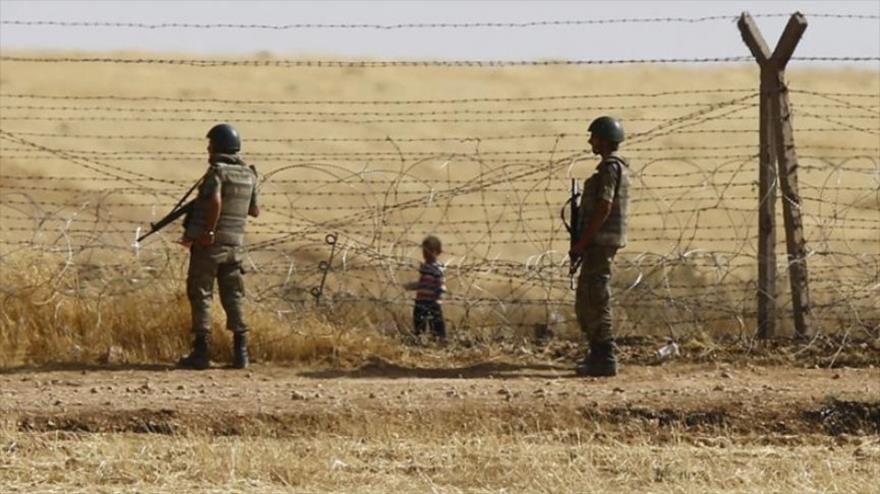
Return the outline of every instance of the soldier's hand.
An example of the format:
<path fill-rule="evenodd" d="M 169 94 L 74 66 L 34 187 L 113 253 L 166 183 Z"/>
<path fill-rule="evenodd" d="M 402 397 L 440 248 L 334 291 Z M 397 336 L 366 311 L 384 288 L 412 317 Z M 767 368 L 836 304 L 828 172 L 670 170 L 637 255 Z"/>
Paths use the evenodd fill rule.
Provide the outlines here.
<path fill-rule="evenodd" d="M 203 233 L 196 239 L 196 243 L 202 246 L 211 246 L 214 242 L 214 231 L 208 231 Z"/>

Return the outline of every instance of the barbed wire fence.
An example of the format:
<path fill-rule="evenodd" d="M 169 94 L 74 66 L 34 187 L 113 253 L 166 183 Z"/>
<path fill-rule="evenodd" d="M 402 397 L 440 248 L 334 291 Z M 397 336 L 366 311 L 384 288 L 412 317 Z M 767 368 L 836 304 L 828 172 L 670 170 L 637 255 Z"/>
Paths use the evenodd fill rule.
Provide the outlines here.
<path fill-rule="evenodd" d="M 174 225 L 141 245 L 134 241 L 148 223 L 161 217 L 189 183 L 156 171 L 175 163 L 198 163 L 205 124 L 226 121 L 260 130 L 245 135 L 245 159 L 260 167 L 262 216 L 249 225 L 246 263 L 250 301 L 292 326 L 307 311 L 364 313 L 387 331 L 408 332 L 411 296 L 400 287 L 416 273 L 421 237 L 430 232 L 443 238 L 450 293 L 445 303 L 450 326 L 458 334 L 479 333 L 497 337 L 541 327 L 574 332 L 573 296 L 567 274 L 568 237 L 558 217 L 571 177 L 585 178 L 597 161 L 585 148 L 583 128 L 593 116 L 607 112 L 622 117 L 630 133 L 622 152 L 631 162 L 630 244 L 616 258 L 613 303 L 621 334 L 733 333 L 751 338 L 757 327 L 758 202 L 758 84 L 752 87 L 527 96 L 402 99 L 271 99 L 214 97 L 20 92 L 0 91 L 0 268 L 8 273 L 24 255 L 56 268 L 47 280 L 57 297 L 110 298 L 142 291 L 164 279 L 183 284 L 186 253 L 174 242 L 180 233 Z M 790 88 L 796 135 L 814 137 L 798 147 L 802 213 L 808 249 L 813 321 L 820 332 L 848 331 L 880 337 L 880 96 L 871 92 L 827 92 Z M 753 57 L 521 61 L 373 61 L 3 56 L 2 64 L 172 66 L 211 70 L 224 67 L 259 67 L 275 69 L 498 68 L 641 64 L 751 62 Z M 454 24 L 340 25 L 156 24 L 2 20 L 2 25 L 147 29 L 421 29 L 512 28 L 599 23 L 710 22 L 736 18 L 712 17 Z M 785 260 L 780 262 L 778 323 L 790 331 L 793 309 L 786 301 Z M 878 61 L 878 57 L 792 57 L 792 61 Z M 132 125 L 193 130 L 171 134 L 126 130 Z M 335 235 L 337 253 L 328 271 L 319 263 L 329 256 L 328 234 Z M 877 17 L 816 14 L 858 21 Z M 0 291 L 6 296 L 18 288 L 3 282 Z M 313 294 L 320 285 L 320 305 Z M 321 132 L 302 132 L 317 125 Z"/>

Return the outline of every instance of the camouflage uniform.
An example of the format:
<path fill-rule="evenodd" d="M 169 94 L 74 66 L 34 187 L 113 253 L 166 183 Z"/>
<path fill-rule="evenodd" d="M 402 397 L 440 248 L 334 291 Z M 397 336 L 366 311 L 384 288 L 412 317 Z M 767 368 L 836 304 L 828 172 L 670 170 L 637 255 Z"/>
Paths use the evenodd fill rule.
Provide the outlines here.
<path fill-rule="evenodd" d="M 575 309 L 579 325 L 591 345 L 611 342 L 613 338 L 612 317 L 610 302 L 610 283 L 613 260 L 618 249 L 626 246 L 627 220 L 626 216 L 628 203 L 629 181 L 626 161 L 615 152 L 598 164 L 594 174 L 586 180 L 580 207 L 581 232 L 585 230 L 600 199 L 612 203 L 612 208 L 607 219 L 583 253 L 583 259 L 577 287 Z"/>
<path fill-rule="evenodd" d="M 243 334 L 248 330 L 244 320 L 242 304 L 245 296 L 242 266 L 242 248 L 248 211 L 257 205 L 256 185 L 257 181 L 256 173 L 235 155 L 213 155 L 211 164 L 199 189 L 199 199 L 207 198 L 220 191 L 222 204 L 213 244 L 204 247 L 195 242 L 190 249 L 190 261 L 187 278 L 187 293 L 192 312 L 192 329 L 196 336 L 209 334 L 211 327 L 211 310 L 214 282 L 217 278 L 221 302 L 227 317 L 226 327 L 234 333 Z M 196 206 L 185 222 L 185 238 L 195 240 L 208 229 L 205 223 L 205 201 L 197 201 Z"/>

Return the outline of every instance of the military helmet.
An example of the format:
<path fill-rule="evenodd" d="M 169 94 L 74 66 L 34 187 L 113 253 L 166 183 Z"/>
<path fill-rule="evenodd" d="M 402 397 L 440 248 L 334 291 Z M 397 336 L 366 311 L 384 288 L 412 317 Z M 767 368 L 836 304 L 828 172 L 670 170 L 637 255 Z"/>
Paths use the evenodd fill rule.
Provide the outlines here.
<path fill-rule="evenodd" d="M 607 141 L 615 143 L 619 143 L 625 140 L 623 125 L 616 119 L 609 116 L 601 116 L 592 121 L 588 129 L 589 132 L 597 135 Z"/>
<path fill-rule="evenodd" d="M 225 123 L 221 123 L 211 128 L 206 136 L 209 140 L 213 151 L 223 153 L 236 153 L 240 151 L 241 143 L 240 135 L 236 129 L 230 125 Z"/>

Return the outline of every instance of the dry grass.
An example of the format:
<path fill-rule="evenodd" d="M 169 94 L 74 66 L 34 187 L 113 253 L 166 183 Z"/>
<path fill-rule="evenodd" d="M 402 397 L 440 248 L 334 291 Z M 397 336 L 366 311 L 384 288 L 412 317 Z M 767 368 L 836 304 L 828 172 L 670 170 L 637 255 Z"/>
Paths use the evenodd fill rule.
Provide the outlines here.
<path fill-rule="evenodd" d="M 68 363 L 125 363 L 172 362 L 188 347 L 191 336 L 188 330 L 190 323 L 189 305 L 184 292 L 176 282 L 160 282 L 122 296 L 86 298 L 66 296 L 58 291 L 59 278 L 64 285 L 77 285 L 76 274 L 56 276 L 57 268 L 35 263 L 22 262 L 3 274 L 5 286 L 16 288 L 5 295 L 0 313 L 0 367 L 25 364 Z M 368 324 L 357 324 L 350 318 L 338 317 L 331 322 L 314 310 L 302 315 L 292 323 L 254 306 L 248 315 L 252 331 L 252 351 L 256 360 L 305 364 L 354 365 L 372 357 L 397 358 L 403 350 L 399 342 L 381 334 Z M 215 361 L 227 362 L 231 351 L 229 332 L 223 329 L 221 316 L 215 317 L 213 350 Z"/>
<path fill-rule="evenodd" d="M 190 345 L 190 311 L 184 288 L 178 280 L 158 281 L 124 294 L 104 297 L 77 297 L 61 287 L 77 287 L 83 284 L 75 269 L 66 270 L 39 262 L 36 257 L 30 262 L 6 263 L 3 278 L 5 287 L 16 287 L 5 294 L 0 311 L 0 367 L 52 364 L 112 364 L 174 362 Z M 353 367 L 375 359 L 392 361 L 404 364 L 441 358 L 446 364 L 479 361 L 498 356 L 504 350 L 489 340 L 479 345 L 468 344 L 444 350 L 425 341 L 428 345 L 412 346 L 407 327 L 397 328 L 396 323 L 388 324 L 388 313 L 380 308 L 366 306 L 340 311 L 327 311 L 315 306 L 305 307 L 292 317 L 279 315 L 261 304 L 247 304 L 247 319 L 250 329 L 250 350 L 254 361 L 313 366 Z M 212 342 L 212 359 L 218 363 L 228 363 L 231 357 L 231 335 L 223 326 L 224 317 L 219 303 L 215 303 Z"/>
<path fill-rule="evenodd" d="M 535 417 L 500 403 L 495 409 L 453 410 L 453 416 L 390 408 L 333 434 L 316 433 L 303 422 L 302 433 L 281 439 L 270 430 L 249 436 L 23 432 L 15 409 L 0 414 L 0 490 L 4 492 L 88 493 L 96 492 L 451 492 L 665 492 L 688 493 L 719 492 L 871 492 L 880 474 L 880 448 L 876 436 L 720 437 L 673 431 L 661 441 L 649 430 L 607 429 L 562 411 L 523 433 L 515 422 Z M 173 233 L 158 235 L 135 256 L 130 246 L 134 229 L 161 214 L 205 166 L 201 156 L 184 166 L 162 161 L 109 162 L 174 184 L 137 179 L 99 182 L 95 172 L 50 155 L 35 159 L 10 157 L 5 140 L 0 158 L 1 174 L 80 177 L 70 192 L 28 190 L 33 183 L 0 178 L 4 199 L 35 200 L 36 206 L 0 202 L 2 240 L 29 240 L 33 251 L 12 253 L 15 243 L 0 247 L 0 367 L 62 363 L 172 363 L 188 345 L 189 310 L 182 284 L 186 257 L 167 242 Z M 218 69 L 141 65 L 47 66 L 4 63 L 0 92 L 66 95 L 100 95 L 279 100 L 382 100 L 544 96 L 565 94 L 654 93 L 683 89 L 756 88 L 759 80 L 754 65 L 708 70 L 667 67 L 474 69 L 470 68 L 295 70 L 245 67 Z M 252 252 L 252 260 L 263 270 L 247 277 L 253 354 L 258 360 L 321 367 L 352 367 L 375 358 L 417 367 L 447 367 L 456 362 L 534 358 L 518 344 L 531 328 L 507 329 L 501 345 L 497 321 L 546 320 L 543 311 L 491 306 L 496 328 L 481 328 L 478 316 L 451 349 L 412 347 L 401 336 L 408 324 L 409 297 L 395 287 L 412 269 L 346 273 L 353 281 L 331 279 L 328 292 L 356 291 L 399 303 L 389 308 L 367 300 L 343 310 L 315 308 L 307 292 L 317 278 L 309 268 L 328 254 L 322 233 L 282 251 Z M 670 226 L 669 238 L 633 242 L 625 253 L 631 259 L 677 258 L 681 250 L 753 253 L 753 245 L 710 243 L 716 233 L 745 235 L 755 230 L 752 196 L 700 214 L 656 215 L 658 211 L 712 204 L 690 200 L 682 190 L 657 195 L 667 185 L 728 192 L 724 181 L 757 178 L 752 162 L 684 158 L 634 162 L 645 173 L 634 192 L 657 200 L 634 202 L 632 231 L 638 235 L 662 223 Z M 580 137 L 595 109 L 564 114 L 577 122 L 528 122 L 506 125 L 470 123 L 388 124 L 241 122 L 247 153 L 441 152 L 466 154 L 551 148 L 546 139 L 440 143 L 381 142 L 387 136 L 424 137 L 563 133 Z M 487 166 L 472 160 L 332 162 L 272 161 L 255 159 L 263 174 L 279 171 L 263 186 L 265 213 L 255 224 L 257 241 L 341 215 L 333 206 L 375 205 L 384 190 L 368 186 L 312 187 L 295 181 L 358 172 L 368 165 L 376 179 L 399 179 L 403 165 L 418 179 L 399 186 L 404 193 L 425 193 L 425 183 L 445 187 L 445 179 L 471 179 Z M 528 243 L 503 243 L 555 222 L 564 169 L 531 190 L 478 192 L 463 201 L 546 200 L 546 207 L 529 211 L 516 233 L 492 236 L 456 232 L 457 222 L 512 213 L 501 209 L 406 210 L 381 218 L 393 225 L 386 244 L 373 242 L 375 216 L 341 233 L 391 260 L 413 260 L 424 229 L 443 235 L 449 260 L 475 262 L 496 258 L 522 261 L 547 249 L 565 253 L 564 234 Z M 873 251 L 871 223 L 880 197 L 846 187 L 863 187 L 866 176 L 803 170 L 801 186 L 832 203 L 805 203 L 816 248 L 846 252 L 838 258 L 810 258 L 824 269 L 825 283 L 812 291 L 817 301 L 832 300 L 855 274 L 834 268 Z M 146 122 L 5 120 L 3 130 L 58 134 L 62 137 L 32 138 L 44 146 L 106 152 L 201 152 L 203 142 L 182 140 L 71 139 L 64 134 L 140 134 L 200 138 L 211 122 Z M 684 262 L 644 272 L 622 266 L 616 277 L 624 286 L 641 275 L 663 297 L 688 297 L 690 289 L 672 293 L 665 285 L 706 285 L 717 281 L 749 283 L 755 270 L 699 270 Z M 743 302 L 732 292 L 712 300 L 725 309 L 723 321 L 685 323 L 693 338 L 684 348 L 712 362 L 721 357 L 714 335 L 751 334 L 753 322 L 734 317 L 752 310 L 753 295 Z M 788 72 L 794 89 L 847 93 L 880 92 L 880 74 L 873 70 L 794 70 Z M 851 132 L 796 134 L 799 149 L 811 150 L 804 163 L 838 162 L 836 148 L 877 147 L 876 134 Z M 628 149 L 627 153 L 677 155 L 687 146 L 757 145 L 756 134 L 665 135 L 647 144 L 667 151 Z M 658 125 L 638 118 L 669 119 L 680 110 L 643 107 L 650 99 L 571 102 L 587 107 L 619 105 L 632 135 Z M 666 334 L 664 306 L 654 311 L 621 307 L 617 314 L 622 333 Z M 155 106 L 192 108 L 173 115 L 203 118 L 209 106 L 216 118 L 234 122 L 243 105 L 109 101 L 108 106 L 147 109 Z M 535 296 L 503 281 L 452 277 L 453 292 L 479 298 L 507 292 Z M 335 137 L 380 138 L 376 143 L 313 143 L 255 142 L 248 138 Z M 215 360 L 228 361 L 229 339 L 215 304 Z M 68 219 L 95 229 L 72 239 L 56 234 Z M 756 109 L 747 111 L 745 119 L 704 125 L 755 128 Z M 364 191 L 341 200 L 306 193 L 326 191 Z M 557 338 L 580 340 L 570 323 L 555 329 Z M 855 223 L 820 225 L 819 214 L 840 216 Z M 796 128 L 818 127 L 829 123 L 797 115 Z M 522 159 L 524 169 L 548 162 L 549 154 Z M 538 295 L 557 300 L 571 295 L 565 286 Z M 237 419 L 222 407 L 205 411 L 233 424 Z M 246 109 L 280 111 L 304 108 L 249 104 Z M 125 113 L 76 111 L 59 114 L 129 116 Z M 593 165 L 584 161 L 571 170 L 583 178 Z M 561 148 L 584 148 L 583 138 L 565 140 Z M 40 110 L 17 110 L 3 115 L 44 116 Z M 292 257 L 303 268 L 287 284 Z M 825 330 L 850 329 L 850 319 L 825 326 Z M 352 107 L 315 105 L 315 111 L 345 111 Z M 65 248 L 67 240 L 88 244 L 81 252 Z M 731 95 L 701 96 L 703 103 L 717 103 Z M 509 105 L 493 102 L 478 109 L 507 109 Z M 575 354 L 562 352 L 551 357 L 571 361 Z M 689 103 L 686 94 L 663 103 Z M 844 187 L 831 193 L 821 188 L 830 183 Z M 337 420 L 328 410 L 314 420 Z M 795 92 L 794 102 L 815 102 Z M 692 314 L 704 315 L 705 306 L 696 304 Z M 867 349 L 862 365 L 877 358 Z M 319 207 L 303 214 L 293 206 Z M 272 233 L 259 222 L 277 222 Z M 632 293 L 634 305 L 649 296 Z M 27 229 L 37 224 L 43 229 L 39 236 Z M 566 105 L 540 102 L 530 108 Z M 681 241 L 692 229 L 697 240 Z M 429 388 L 424 380 L 405 385 Z M 445 108 L 420 105 L 420 112 Z M 668 176 L 693 169 L 693 176 Z M 448 396 L 438 387 L 431 396 Z"/>
<path fill-rule="evenodd" d="M 135 258 L 129 246 L 134 229 L 161 214 L 183 186 L 144 182 L 71 182 L 74 193 L 31 191 L 3 178 L 4 198 L 82 203 L 49 215 L 50 206 L 34 208 L 0 205 L 1 226 L 30 228 L 47 213 L 42 235 L 0 229 L 5 240 L 28 238 L 43 255 L 1 253 L 0 364 L 93 361 L 119 347 L 123 361 L 168 361 L 187 345 L 188 310 L 182 287 L 184 252 L 164 253 L 166 237 L 153 238 Z M 91 66 L 10 64 L 0 79 L 3 94 L 105 95 L 276 100 L 384 100 L 538 96 L 567 94 L 654 93 L 684 89 L 757 88 L 757 72 L 751 65 L 719 69 L 684 69 L 671 67 L 474 69 L 470 68 L 295 70 L 249 67 L 222 68 L 224 85 L 215 84 L 221 69 L 140 65 L 95 65 Z M 248 277 L 257 358 L 299 362 L 358 362 L 367 354 L 385 357 L 405 352 L 396 336 L 409 325 L 409 295 L 396 288 L 413 270 L 391 268 L 329 277 L 328 292 L 364 294 L 389 301 L 385 308 L 368 300 L 343 314 L 312 310 L 307 290 L 316 282 L 313 272 L 295 273 L 285 290 L 272 290 L 288 280 L 288 256 L 309 268 L 327 255 L 326 246 L 313 239 L 288 246 L 291 253 L 252 252 L 252 260 L 265 269 Z M 656 309 L 627 309 L 649 297 L 690 297 L 689 290 L 667 291 L 665 285 L 709 285 L 720 280 L 741 286 L 754 278 L 754 269 L 699 269 L 687 263 L 643 270 L 621 264 L 615 279 L 623 287 L 639 278 L 656 290 L 648 295 L 633 292 L 616 313 L 621 334 L 666 334 L 673 325 L 680 335 L 752 334 L 754 296 L 741 299 L 738 290 L 707 290 L 705 304 L 688 301 L 683 312 L 659 302 Z M 532 122 L 497 125 L 478 123 L 377 124 L 276 122 L 242 122 L 239 127 L 245 137 L 245 154 L 281 152 L 388 152 L 397 149 L 389 143 L 312 143 L 248 142 L 248 138 L 322 137 L 457 136 L 529 133 L 566 133 L 577 137 L 595 110 L 566 113 L 584 122 Z M 527 200 L 546 199 L 546 219 L 522 221 L 520 233 L 493 235 L 494 245 L 480 234 L 455 234 L 456 222 L 474 218 L 475 210 L 459 209 L 442 213 L 424 207 L 383 218 L 407 226 L 386 244 L 371 244 L 378 254 L 395 261 L 418 258 L 415 246 L 426 229 L 435 228 L 446 240 L 446 259 L 455 264 L 496 258 L 523 261 L 546 249 L 564 252 L 564 235 L 530 244 L 502 242 L 530 236 L 529 230 L 556 225 L 556 207 L 563 197 L 536 189 Z M 345 196 L 346 204 L 328 196 L 296 196 L 312 189 L 282 180 L 327 178 L 326 170 L 360 171 L 366 164 L 381 178 L 398 178 L 401 162 L 376 160 L 365 163 L 321 161 L 322 171 L 307 168 L 304 162 L 255 161 L 265 174 L 292 164 L 300 166 L 275 174 L 263 187 L 267 213 L 253 224 L 252 241 L 275 237 L 261 223 L 291 221 L 280 232 L 297 231 L 300 220 L 319 221 L 335 217 L 333 205 L 358 205 L 377 196 Z M 822 284 L 812 290 L 816 304 L 847 297 L 848 277 L 867 275 L 834 268 L 835 263 L 849 263 L 871 249 L 871 207 L 880 197 L 845 190 L 829 194 L 835 205 L 806 203 L 807 214 L 840 215 L 855 223 L 825 225 L 821 232 L 811 225 L 816 249 L 841 250 L 845 255 L 811 258 L 812 266 L 824 270 L 813 279 Z M 702 213 L 697 223 L 690 214 L 663 217 L 671 238 L 632 243 L 620 258 L 667 256 L 674 261 L 681 251 L 752 251 L 755 246 L 706 244 L 718 230 L 708 230 L 683 246 L 679 234 L 730 225 L 736 235 L 748 236 L 754 229 L 753 201 L 730 201 L 724 204 L 746 209 L 742 214 L 719 209 Z M 632 226 L 633 235 L 658 225 L 657 210 L 707 203 L 687 201 L 684 196 L 657 196 L 654 187 L 703 184 L 706 167 L 721 170 L 711 186 L 723 188 L 724 180 L 755 178 L 747 164 L 702 160 L 694 177 L 667 178 L 663 174 L 692 168 L 687 161 L 659 159 L 649 164 L 635 159 L 634 166 L 659 175 L 639 181 L 634 192 L 658 201 L 634 203 Z M 77 134 L 143 134 L 199 138 L 209 123 L 8 120 L 3 130 Z M 478 317 L 451 303 L 447 313 L 452 321 L 466 321 L 467 340 L 491 341 L 501 335 L 528 336 L 532 322 L 546 321 L 549 309 L 497 304 Z M 788 71 L 791 87 L 801 90 L 867 94 L 880 88 L 877 71 L 794 69 Z M 191 108 L 176 115 L 186 117 L 225 116 L 222 111 L 311 109 L 316 111 L 411 110 L 415 108 L 333 106 L 241 105 L 109 101 L 68 104 L 149 109 L 156 106 Z M 459 276 L 450 270 L 451 291 L 462 297 L 546 297 L 555 300 L 571 297 L 567 289 L 522 286 L 502 279 Z M 45 146 L 109 152 L 134 151 L 199 152 L 202 142 L 102 139 L 33 138 Z M 112 202 L 155 200 L 154 206 L 116 206 L 97 212 L 94 221 L 120 221 L 122 233 L 100 231 L 72 239 L 89 247 L 71 254 L 55 232 L 70 215 L 89 226 L 95 194 Z M 679 109 L 640 107 L 654 100 L 625 98 L 529 105 L 533 107 L 619 106 L 632 135 L 658 125 L 638 118 L 667 118 L 682 113 Z M 95 177 L 94 172 L 48 154 L 39 160 L 15 158 L 5 151 L 0 156 L 2 174 Z M 677 155 L 681 146 L 755 145 L 756 136 L 749 134 L 668 135 L 648 143 Z M 202 158 L 194 158 L 190 167 L 159 161 L 109 162 L 134 172 L 187 184 L 202 170 Z M 472 178 L 483 166 L 467 160 L 446 165 L 436 159 L 410 170 L 418 179 L 444 186 L 444 178 Z M 827 135 L 810 131 L 795 136 L 802 149 L 831 144 L 840 148 L 877 146 L 874 134 L 852 131 Z M 805 185 L 864 186 L 865 176 L 804 170 L 800 181 Z M 547 140 L 522 139 L 479 142 L 480 152 L 551 148 Z M 402 154 L 435 150 L 474 153 L 475 142 L 397 144 Z M 828 332 L 855 327 L 851 311 L 843 307 L 822 326 Z M 375 228 L 372 217 L 344 235 L 368 245 L 373 239 L 354 230 Z M 215 307 L 219 359 L 224 360 L 228 340 Z M 503 190 L 467 196 L 464 200 L 509 201 Z M 286 216 L 296 205 L 327 206 L 325 211 L 310 211 L 305 218 Z M 57 111 L 63 115 L 131 116 L 123 112 Z M 564 338 L 579 337 L 572 322 L 553 329 Z M 837 152 L 815 147 L 810 153 L 833 161 Z M 469 109 L 505 109 L 509 105 L 495 103 L 464 106 Z M 801 128 L 828 124 L 803 116 L 796 123 Z M 515 214 L 490 208 L 477 212 L 487 218 Z M 693 95 L 663 98 L 665 104 L 689 103 Z M 592 165 L 586 161 L 571 169 L 575 176 L 584 176 Z M 15 109 L 14 116 L 42 116 L 55 113 Z M 753 129 L 755 121 L 739 120 L 719 124 Z M 729 94 L 699 96 L 704 104 L 730 98 Z M 654 324 L 667 318 L 697 321 L 678 325 Z M 867 308 L 859 315 L 868 327 L 876 313 Z M 562 148 L 583 148 L 582 138 L 563 142 Z M 165 263 L 158 272 L 145 270 L 152 261 Z M 547 178 L 554 187 L 567 179 L 559 175 Z M 408 182 L 401 189 L 411 192 L 425 189 Z M 147 285 L 130 283 L 136 277 L 149 280 Z M 4 99 L 4 105 L 21 104 L 20 100 Z M 861 209 L 844 207 L 851 202 L 862 204 Z M 570 307 L 559 312 L 571 320 Z M 419 105 L 421 112 L 439 107 Z M 796 104 L 807 96 L 795 93 Z M 199 113 L 210 107 L 219 113 Z"/>
<path fill-rule="evenodd" d="M 715 446 L 702 446 L 684 442 L 658 445 L 645 438 L 621 443 L 616 440 L 596 440 L 594 434 L 583 430 L 583 441 L 575 430 L 564 439 L 553 433 L 521 437 L 475 434 L 438 429 L 420 435 L 400 437 L 393 432 L 365 437 L 300 437 L 282 440 L 263 437 L 173 437 L 146 435 L 23 434 L 10 431 L 0 432 L 0 481 L 8 492 L 227 492 L 243 493 L 306 492 L 402 492 L 483 493 L 508 492 L 561 493 L 594 492 L 659 492 L 694 493 L 717 492 L 868 493 L 880 472 L 880 443 L 873 439 L 838 442 L 824 438 L 807 445 L 775 445 L 735 444 L 723 438 L 704 441 Z"/>

